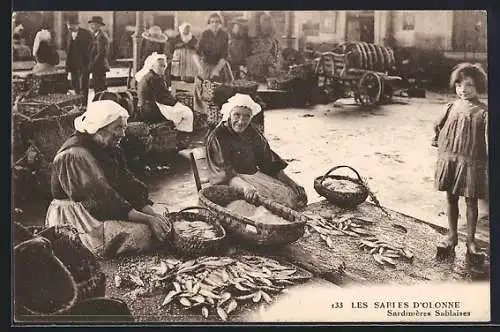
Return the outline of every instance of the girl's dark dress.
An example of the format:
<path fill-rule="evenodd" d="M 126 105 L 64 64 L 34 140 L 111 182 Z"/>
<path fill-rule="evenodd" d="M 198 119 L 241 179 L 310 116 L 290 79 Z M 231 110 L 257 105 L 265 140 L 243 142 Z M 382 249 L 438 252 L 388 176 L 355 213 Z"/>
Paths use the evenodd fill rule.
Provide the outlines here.
<path fill-rule="evenodd" d="M 438 158 L 435 173 L 435 185 L 438 190 L 450 192 L 455 195 L 471 198 L 488 198 L 488 153 L 487 149 L 488 115 L 487 106 L 479 101 L 457 100 L 447 108 L 438 122 L 444 122 L 439 134 L 437 143 L 438 147 Z"/>

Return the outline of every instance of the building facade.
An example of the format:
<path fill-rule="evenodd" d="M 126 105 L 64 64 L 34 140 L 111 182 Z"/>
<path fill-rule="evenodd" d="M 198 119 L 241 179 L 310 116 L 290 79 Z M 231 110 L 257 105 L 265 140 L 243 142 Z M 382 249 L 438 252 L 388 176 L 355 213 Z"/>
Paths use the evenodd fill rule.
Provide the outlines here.
<path fill-rule="evenodd" d="M 306 42 L 321 43 L 340 43 L 348 41 L 362 41 L 393 46 L 410 47 L 444 52 L 448 57 L 464 57 L 485 60 L 487 52 L 487 22 L 486 11 L 442 10 L 438 11 L 318 11 L 296 12 L 296 20 L 300 28 L 300 33 Z"/>
<path fill-rule="evenodd" d="M 348 11 L 335 11 L 268 11 L 275 19 L 278 37 L 284 47 L 301 48 L 304 42 L 323 43 L 340 43 L 348 41 L 364 41 L 388 45 L 442 51 L 449 57 L 471 58 L 482 60 L 486 59 L 487 49 L 487 29 L 486 11 L 443 10 L 437 11 L 372 11 L 368 10 Z M 18 12 L 16 20 L 22 23 L 25 28 L 26 41 L 28 45 L 33 45 L 34 36 L 42 24 L 46 24 L 54 32 L 56 43 L 60 49 L 65 49 L 68 31 L 65 27 L 65 20 L 71 16 L 78 17 L 83 27 L 88 27 L 88 20 L 95 15 L 102 16 L 105 24 L 104 29 L 112 41 L 111 58 L 131 58 L 133 53 L 133 34 L 136 28 L 136 11 L 82 11 L 78 12 L 62 11 L 54 12 Z M 154 25 L 158 25 L 164 30 L 174 29 L 184 22 L 190 22 L 195 36 L 206 27 L 208 11 L 150 11 L 142 13 L 143 19 L 142 31 Z M 226 22 L 235 16 L 250 19 L 256 13 L 251 11 L 220 11 Z"/>

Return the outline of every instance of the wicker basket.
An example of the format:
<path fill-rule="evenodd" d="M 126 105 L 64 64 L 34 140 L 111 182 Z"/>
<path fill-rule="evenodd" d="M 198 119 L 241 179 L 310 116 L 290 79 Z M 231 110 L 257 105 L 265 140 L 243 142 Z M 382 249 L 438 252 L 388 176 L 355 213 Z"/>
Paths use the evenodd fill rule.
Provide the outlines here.
<path fill-rule="evenodd" d="M 314 187 L 316 191 L 330 202 L 342 208 L 353 208 L 365 201 L 368 196 L 368 190 L 364 184 L 358 172 L 352 167 L 343 165 L 334 167 L 328 171 L 325 175 L 318 177 L 314 180 Z M 350 192 L 343 192 L 332 190 L 323 185 L 323 182 L 327 177 L 336 180 L 348 180 L 358 185 L 359 190 Z M 329 175 L 334 171 L 341 168 L 348 168 L 354 172 L 357 176 L 357 179 L 346 176 L 338 175 Z"/>
<path fill-rule="evenodd" d="M 233 96 L 237 93 L 247 94 L 253 97 L 257 92 L 259 84 L 257 82 L 244 80 L 236 80 L 231 82 L 225 83 L 215 89 L 214 98 L 214 103 L 221 105 L 225 103 L 229 98 Z"/>
<path fill-rule="evenodd" d="M 12 85 L 12 103 L 13 105 L 16 99 L 16 98 L 27 91 L 27 87 L 26 80 L 22 78 L 17 77 L 13 77 L 11 85 Z"/>
<path fill-rule="evenodd" d="M 294 79 L 293 77 L 288 76 L 285 76 L 281 77 L 274 77 L 268 78 L 266 79 L 267 85 L 268 88 L 274 90 L 282 90 L 287 91 L 291 89 L 292 83 Z"/>
<path fill-rule="evenodd" d="M 168 121 L 149 125 L 150 134 L 153 138 L 151 151 L 161 153 L 175 151 L 177 148 L 177 132 L 174 127 L 172 122 Z"/>
<path fill-rule="evenodd" d="M 234 81 L 225 85 L 235 90 L 233 94 L 238 93 L 253 95 L 257 92 L 259 84 L 258 82 L 245 80 L 236 80 Z M 241 84 L 244 83 L 244 85 Z"/>
<path fill-rule="evenodd" d="M 214 185 L 202 189 L 199 193 L 199 201 L 201 205 L 206 207 L 215 212 L 223 226 L 226 230 L 230 239 L 237 243 L 243 242 L 252 246 L 282 246 L 294 242 L 303 236 L 306 221 L 302 219 L 299 213 L 280 204 L 266 199 L 261 198 L 259 203 L 275 214 L 292 222 L 288 224 L 267 224 L 254 221 L 227 209 L 224 206 L 235 200 L 241 200 L 245 198 L 241 191 L 229 186 L 221 185 Z"/>
<path fill-rule="evenodd" d="M 172 244 L 179 254 L 186 256 L 195 257 L 206 255 L 217 255 L 220 251 L 225 239 L 226 235 L 225 229 L 220 224 L 217 220 L 216 214 L 204 207 L 188 207 L 176 212 L 168 214 L 168 218 L 172 221 Z M 195 237 L 183 235 L 176 232 L 175 229 L 174 224 L 182 220 L 191 222 L 199 220 L 207 223 L 214 227 L 218 236 L 213 239 L 202 239 Z M 199 213 L 191 212 L 186 212 L 190 210 L 199 210 Z M 205 212 L 201 212 L 203 209 Z"/>
<path fill-rule="evenodd" d="M 15 121 L 20 121 L 19 126 L 21 133 L 22 140 L 27 142 L 30 141 L 37 147 L 42 154 L 44 159 L 48 162 L 52 161 L 57 151 L 68 137 L 74 132 L 74 119 L 85 111 L 83 108 L 74 108 L 70 107 L 58 112 L 60 114 L 37 118 L 29 118 L 15 117 Z M 41 112 L 48 111 L 47 108 Z"/>
<path fill-rule="evenodd" d="M 16 111 L 30 118 L 46 116 L 48 111 L 53 110 L 55 106 L 58 109 L 63 109 L 69 106 L 79 106 L 83 105 L 83 97 L 78 95 L 55 94 L 51 94 L 47 95 L 40 95 L 24 98 L 18 102 Z M 51 114 L 54 115 L 60 115 L 58 114 Z"/>
<path fill-rule="evenodd" d="M 208 80 L 203 80 L 202 84 L 202 88 L 201 97 L 203 100 L 209 102 L 214 100 L 216 92 L 216 90 L 221 88 L 224 84 Z"/>
<path fill-rule="evenodd" d="M 34 74 L 34 79 L 40 81 L 37 84 L 38 90 L 35 92 L 40 95 L 44 95 L 52 93 L 57 93 L 66 94 L 70 87 L 69 81 L 67 79 L 67 73 L 63 70 L 57 70 L 59 71 L 44 73 L 40 73 Z"/>
<path fill-rule="evenodd" d="M 187 106 L 191 109 L 193 109 L 194 102 L 194 98 L 192 94 L 186 91 L 177 91 L 175 97 L 177 101 Z"/>
<path fill-rule="evenodd" d="M 101 268 L 99 263 L 95 257 L 83 244 L 80 239 L 77 230 L 70 226 L 55 226 L 47 228 L 36 226 L 27 228 L 34 233 L 34 235 L 43 237 L 50 241 L 55 255 L 67 268 L 73 277 L 77 285 L 78 296 L 77 297 L 78 301 L 90 298 L 101 297 L 105 295 L 105 291 L 106 277 Z"/>

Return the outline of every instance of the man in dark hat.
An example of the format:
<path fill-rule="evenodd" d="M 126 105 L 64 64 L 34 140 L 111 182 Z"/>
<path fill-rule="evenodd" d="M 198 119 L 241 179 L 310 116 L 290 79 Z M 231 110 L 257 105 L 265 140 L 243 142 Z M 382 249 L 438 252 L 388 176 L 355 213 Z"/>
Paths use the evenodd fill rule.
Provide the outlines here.
<path fill-rule="evenodd" d="M 67 20 L 67 25 L 69 32 L 66 66 L 66 70 L 70 75 L 71 84 L 76 93 L 83 95 L 85 105 L 88 100 L 89 82 L 92 46 L 93 44 L 93 37 L 90 31 L 80 27 L 77 17 L 72 17 Z"/>
<path fill-rule="evenodd" d="M 88 23 L 90 24 L 90 28 L 94 34 L 94 40 L 93 44 L 90 69 L 92 73 L 93 88 L 96 93 L 106 90 L 106 74 L 110 69 L 108 60 L 109 48 L 109 40 L 105 32 L 100 28 L 105 25 L 101 16 L 94 16 Z"/>

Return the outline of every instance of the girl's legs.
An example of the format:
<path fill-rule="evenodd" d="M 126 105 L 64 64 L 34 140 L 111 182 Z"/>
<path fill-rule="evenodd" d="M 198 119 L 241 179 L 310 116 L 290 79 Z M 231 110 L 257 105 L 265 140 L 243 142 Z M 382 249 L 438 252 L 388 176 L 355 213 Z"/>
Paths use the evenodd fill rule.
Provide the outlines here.
<path fill-rule="evenodd" d="M 466 212 L 467 226 L 467 248 L 468 252 L 474 254 L 478 253 L 475 242 L 475 236 L 476 228 L 478 217 L 478 200 L 475 198 L 469 198 L 465 197 L 467 210 Z"/>
<path fill-rule="evenodd" d="M 457 227 L 458 221 L 459 210 L 458 206 L 458 202 L 459 196 L 453 194 L 447 191 L 448 215 L 449 232 L 445 241 L 446 247 L 453 247 L 457 245 L 458 241 Z"/>

